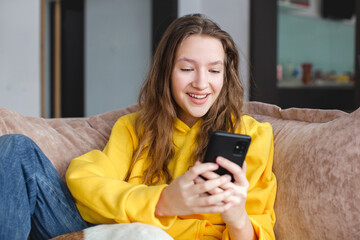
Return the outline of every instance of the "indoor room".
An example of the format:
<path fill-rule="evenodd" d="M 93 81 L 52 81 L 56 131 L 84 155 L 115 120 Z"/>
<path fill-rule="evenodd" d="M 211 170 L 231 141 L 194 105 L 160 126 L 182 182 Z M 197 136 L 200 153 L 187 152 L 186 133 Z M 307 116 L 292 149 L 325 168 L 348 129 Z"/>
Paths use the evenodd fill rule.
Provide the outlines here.
<path fill-rule="evenodd" d="M 358 183 L 360 164 L 360 0 L 64 0 L 0 0 L 0 215 L 0 239 L 131 239 L 160 240 L 183 239 L 360 239 L 360 188 Z"/>

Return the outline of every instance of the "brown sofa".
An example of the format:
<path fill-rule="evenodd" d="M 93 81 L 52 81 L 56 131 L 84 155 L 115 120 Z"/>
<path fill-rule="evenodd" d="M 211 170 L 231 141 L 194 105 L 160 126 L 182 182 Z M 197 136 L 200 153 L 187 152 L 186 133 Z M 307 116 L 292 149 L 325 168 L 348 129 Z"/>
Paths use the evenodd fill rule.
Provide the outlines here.
<path fill-rule="evenodd" d="M 299 109 L 295 108 L 283 110 L 276 106 L 257 102 L 252 102 L 244 104 L 244 111 L 259 121 L 267 121 L 273 125 L 275 152 L 273 169 L 277 178 L 278 186 L 275 208 L 277 219 L 275 230 L 277 239 L 360 239 L 360 109 L 349 114 L 338 110 Z M 12 133 L 21 133 L 27 135 L 35 141 L 49 158 L 63 179 L 67 167 L 71 159 L 92 149 L 102 149 L 106 143 L 113 125 L 120 116 L 136 110 L 136 104 L 125 108 L 86 118 L 45 119 L 23 116 L 8 109 L 0 108 L 0 135 Z"/>

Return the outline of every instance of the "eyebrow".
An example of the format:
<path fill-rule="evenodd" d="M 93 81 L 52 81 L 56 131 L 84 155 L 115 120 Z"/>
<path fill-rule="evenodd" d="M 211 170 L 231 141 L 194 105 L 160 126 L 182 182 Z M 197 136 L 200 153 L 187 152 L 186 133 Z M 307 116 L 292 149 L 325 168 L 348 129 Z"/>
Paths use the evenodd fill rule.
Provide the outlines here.
<path fill-rule="evenodd" d="M 195 60 L 184 57 L 180 58 L 175 60 L 178 62 L 179 61 L 184 61 L 193 63 L 197 63 L 196 62 Z M 222 65 L 224 64 L 223 61 L 219 60 L 218 61 L 210 62 L 209 65 Z"/>

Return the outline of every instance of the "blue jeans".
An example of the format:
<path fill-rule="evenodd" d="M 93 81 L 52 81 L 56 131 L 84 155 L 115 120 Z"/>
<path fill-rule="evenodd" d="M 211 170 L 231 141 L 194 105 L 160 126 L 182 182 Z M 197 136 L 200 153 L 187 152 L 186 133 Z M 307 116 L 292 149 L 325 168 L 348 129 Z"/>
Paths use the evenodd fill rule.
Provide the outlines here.
<path fill-rule="evenodd" d="M 51 163 L 41 150 L 32 140 L 25 136 L 17 134 L 5 135 L 0 137 L 0 239 L 27 240 L 29 235 L 32 239 L 48 239 L 66 233 L 78 231 L 93 225 L 83 220 L 78 211 L 71 195 L 58 173 Z"/>

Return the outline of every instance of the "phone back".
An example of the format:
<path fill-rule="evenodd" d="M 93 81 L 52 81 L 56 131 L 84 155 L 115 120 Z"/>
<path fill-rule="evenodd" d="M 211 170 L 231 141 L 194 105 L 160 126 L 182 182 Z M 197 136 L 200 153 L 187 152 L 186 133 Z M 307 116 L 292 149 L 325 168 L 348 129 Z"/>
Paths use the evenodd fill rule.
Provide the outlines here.
<path fill-rule="evenodd" d="M 251 137 L 247 135 L 236 134 L 223 132 L 214 132 L 212 134 L 207 148 L 205 157 L 203 162 L 216 162 L 216 157 L 221 156 L 241 166 L 242 166 L 244 161 L 251 141 Z M 215 172 L 221 175 L 228 174 L 232 176 L 233 175 L 224 168 L 220 168 Z"/>

